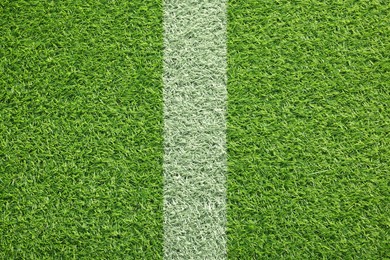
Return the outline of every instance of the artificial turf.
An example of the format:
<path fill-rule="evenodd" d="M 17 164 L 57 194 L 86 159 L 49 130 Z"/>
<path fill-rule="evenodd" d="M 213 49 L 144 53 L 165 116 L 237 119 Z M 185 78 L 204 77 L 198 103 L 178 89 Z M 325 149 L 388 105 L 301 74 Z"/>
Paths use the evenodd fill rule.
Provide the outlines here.
<path fill-rule="evenodd" d="M 228 255 L 230 259 L 386 259 L 390 257 L 389 238 L 390 217 L 389 210 L 390 121 L 389 58 L 389 6 L 387 1 L 370 0 L 356 1 L 312 0 L 290 1 L 230 0 L 228 10 L 228 210 Z"/>
<path fill-rule="evenodd" d="M 162 76 L 162 4 L 160 0 L 88 0 L 40 1 L 2 0 L 0 7 L 0 259 L 158 259 L 162 257 Z"/>
<path fill-rule="evenodd" d="M 162 54 L 163 50 L 162 0 L 86 0 L 42 1 L 2 0 L 0 8 L 0 259 L 161 259 L 163 250 L 162 174 L 163 142 Z M 321 1 L 315 0 L 288 1 L 229 0 L 228 5 L 228 207 L 227 215 L 228 259 L 286 259 L 390 259 L 389 175 L 390 145 L 389 8 L 386 1 L 372 0 Z"/>

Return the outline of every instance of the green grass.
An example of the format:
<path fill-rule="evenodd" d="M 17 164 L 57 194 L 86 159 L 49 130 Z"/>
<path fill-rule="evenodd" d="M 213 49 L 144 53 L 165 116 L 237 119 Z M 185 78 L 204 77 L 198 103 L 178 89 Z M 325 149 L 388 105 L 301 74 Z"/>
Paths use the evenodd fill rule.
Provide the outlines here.
<path fill-rule="evenodd" d="M 231 259 L 384 259 L 390 257 L 389 238 L 390 217 L 389 206 L 390 125 L 389 56 L 389 6 L 386 1 L 315 1 L 311 0 L 293 1 L 257 1 L 231 0 L 229 4 L 228 47 L 228 115 L 228 239 L 228 254 Z"/>
<path fill-rule="evenodd" d="M 162 57 L 163 47 L 162 0 L 79 0 L 45 1 L 3 0 L 0 4 L 0 259 L 161 259 L 163 250 L 162 176 L 163 136 Z M 229 259 L 390 259 L 390 194 L 389 190 L 390 158 L 390 58 L 389 7 L 386 1 L 373 0 L 345 1 L 230 0 L 228 11 L 228 253 Z"/>
<path fill-rule="evenodd" d="M 133 1 L 122 0 L 114 1 L 70 1 L 21 1 L 8 0 L 0 2 L 0 234 L 0 259 L 159 259 L 162 255 L 162 26 L 162 8 L 160 0 Z"/>

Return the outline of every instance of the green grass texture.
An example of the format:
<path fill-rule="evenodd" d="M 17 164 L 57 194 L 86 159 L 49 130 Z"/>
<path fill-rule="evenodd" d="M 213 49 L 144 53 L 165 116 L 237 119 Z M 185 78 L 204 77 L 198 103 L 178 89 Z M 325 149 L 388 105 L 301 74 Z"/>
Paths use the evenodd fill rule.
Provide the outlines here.
<path fill-rule="evenodd" d="M 163 62 L 163 0 L 65 0 L 61 1 L 35 0 L 2 0 L 0 4 L 0 259 L 161 259 L 163 254 Z M 228 5 L 228 179 L 227 237 L 228 259 L 390 259 L 390 194 L 389 190 L 390 158 L 390 59 L 389 6 L 387 1 L 373 0 L 302 0 L 298 1 L 276 0 L 229 0 Z"/>
<path fill-rule="evenodd" d="M 316 0 L 289 1 L 285 0 L 230 0 L 228 10 L 228 210 L 228 254 L 230 259 L 385 259 L 390 257 L 389 239 L 390 215 L 389 193 L 390 137 L 389 44 L 389 6 L 387 1 L 369 0 L 356 1 Z"/>
<path fill-rule="evenodd" d="M 82 0 L 44 1 L 2 0 L 0 7 L 0 259 L 158 259 L 162 257 L 162 230 L 163 226 L 162 205 L 162 130 L 162 2 L 158 0 L 129 1 L 125 0 Z"/>

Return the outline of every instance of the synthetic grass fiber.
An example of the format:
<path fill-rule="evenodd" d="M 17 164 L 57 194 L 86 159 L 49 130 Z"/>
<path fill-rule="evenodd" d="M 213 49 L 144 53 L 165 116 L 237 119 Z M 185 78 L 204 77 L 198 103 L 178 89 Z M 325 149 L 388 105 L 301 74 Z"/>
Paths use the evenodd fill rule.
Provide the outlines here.
<path fill-rule="evenodd" d="M 388 0 L 299 0 L 232 0 L 228 1 L 227 30 L 227 94 L 224 74 L 226 53 L 222 47 L 226 19 L 222 11 L 225 1 L 165 0 L 170 11 L 163 15 L 162 0 L 77 0 L 48 1 L 1 0 L 0 5 L 0 259 L 152 259 L 189 257 L 202 259 L 223 258 L 225 248 L 229 259 L 390 259 L 389 175 L 390 155 L 389 27 L 390 21 Z M 227 150 L 226 154 L 224 125 L 226 93 L 227 98 Z M 226 160 L 228 168 L 226 210 L 224 205 Z M 184 226 L 186 219 L 197 225 Z M 224 233 L 227 219 L 227 238 Z"/>
<path fill-rule="evenodd" d="M 163 154 L 162 131 L 162 4 L 159 0 L 111 1 L 96 0 L 84 1 L 42 1 L 2 0 L 0 7 L 0 259 L 162 259 L 163 224 L 162 205 L 162 159 Z"/>
<path fill-rule="evenodd" d="M 389 251 L 389 197 L 390 134 L 389 47 L 389 1 L 368 0 L 324 1 L 305 0 L 297 1 L 230 0 L 228 7 L 228 205 L 227 213 L 228 227 L 228 257 L 232 259 L 389 259 Z"/>
<path fill-rule="evenodd" d="M 191 0 L 164 0 L 164 7 L 164 259 L 226 259 L 226 218 L 225 214 L 226 202 L 225 176 L 226 172 L 226 60 L 226 2 L 218 0 L 197 1 Z"/>

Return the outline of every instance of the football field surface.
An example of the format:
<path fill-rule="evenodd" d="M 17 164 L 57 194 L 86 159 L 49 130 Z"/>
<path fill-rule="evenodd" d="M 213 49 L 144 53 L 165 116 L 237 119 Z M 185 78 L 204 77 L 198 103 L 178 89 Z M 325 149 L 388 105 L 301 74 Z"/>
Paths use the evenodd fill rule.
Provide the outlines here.
<path fill-rule="evenodd" d="M 178 233 L 195 237 L 194 244 L 183 244 L 186 252 L 192 248 L 195 252 L 185 258 L 203 259 L 195 245 L 219 246 L 219 259 L 389 259 L 390 205 L 389 201 L 390 143 L 389 7 L 387 1 L 371 0 L 321 1 L 317 0 L 281 1 L 228 0 L 216 16 L 210 9 L 215 0 L 185 1 L 187 10 L 181 9 L 181 1 L 143 0 L 87 0 L 41 1 L 5 0 L 0 2 L 0 259 L 164 259 L 180 259 L 180 244 L 168 246 Z M 178 210 L 186 203 L 202 201 L 194 196 L 200 189 L 196 185 L 182 192 L 172 179 L 181 174 L 189 174 L 184 179 L 193 178 L 192 171 L 206 179 L 193 181 L 205 189 L 204 196 L 219 205 L 203 218 L 216 236 L 197 236 L 190 233 L 203 230 Z M 191 108 L 200 102 L 204 118 L 198 120 L 202 130 L 187 140 L 185 131 L 191 132 Z M 191 151 L 191 141 L 197 141 L 206 147 L 223 147 L 205 150 L 211 154 L 185 158 L 166 152 Z M 169 34 L 168 28 L 180 32 L 176 21 L 186 21 L 185 33 Z M 185 83 L 195 86 L 190 95 L 182 99 Z M 184 44 L 202 42 L 192 53 Z M 210 51 L 221 56 L 195 56 L 208 54 L 207 41 L 210 41 Z M 167 14 L 168 3 L 180 9 L 172 9 L 168 21 Z M 204 209 L 200 207 L 196 219 L 200 222 Z M 208 87 L 214 82 L 222 83 L 220 88 Z M 211 16 L 195 17 L 196 11 Z M 191 224 L 196 225 L 192 230 L 182 231 Z M 219 220 L 218 225 L 213 224 L 207 218 Z M 187 196 L 167 207 L 183 194 Z M 180 20 L 184 12 L 189 20 Z"/>
<path fill-rule="evenodd" d="M 227 218 L 229 256 L 233 259 L 353 259 L 382 259 L 389 255 L 389 182 L 390 148 L 389 31 L 388 7 L 382 1 L 255 1 L 233 0 L 229 3 L 228 50 L 228 205 Z"/>
<path fill-rule="evenodd" d="M 0 209 L 0 258 L 43 259 L 47 258 L 58 259 L 154 259 L 162 257 L 163 227 L 162 196 L 163 185 L 162 172 L 163 141 L 162 134 L 162 10 L 160 1 L 127 1 L 8 1 L 1 4 L 1 34 L 0 143 L 1 147 L 0 178 Z"/>

